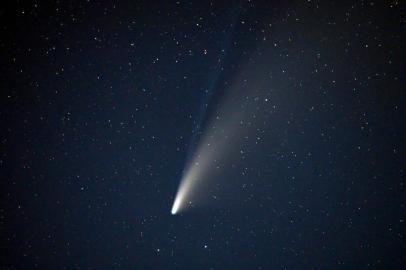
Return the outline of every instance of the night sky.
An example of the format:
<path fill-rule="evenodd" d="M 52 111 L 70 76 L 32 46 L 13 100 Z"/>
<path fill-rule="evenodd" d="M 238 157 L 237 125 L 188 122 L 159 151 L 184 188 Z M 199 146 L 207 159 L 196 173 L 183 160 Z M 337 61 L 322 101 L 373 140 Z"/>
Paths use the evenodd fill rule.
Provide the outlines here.
<path fill-rule="evenodd" d="M 0 269 L 403 269 L 406 262 L 406 99 L 405 54 L 406 8 L 403 1 L 205 1 L 151 1 L 18 1 L 0 7 L 0 88 Z M 171 216 L 171 208 L 188 164 L 193 163 L 197 149 L 214 150 L 208 161 L 214 166 L 201 170 L 200 185 L 184 211 Z M 213 145 L 205 144 L 204 137 L 210 137 Z"/>

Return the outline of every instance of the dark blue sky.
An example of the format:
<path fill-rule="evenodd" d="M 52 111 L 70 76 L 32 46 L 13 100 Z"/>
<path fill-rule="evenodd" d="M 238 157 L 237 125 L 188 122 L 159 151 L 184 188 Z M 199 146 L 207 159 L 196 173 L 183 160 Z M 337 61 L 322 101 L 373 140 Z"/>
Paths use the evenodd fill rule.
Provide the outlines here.
<path fill-rule="evenodd" d="M 405 5 L 395 1 L 241 1 L 237 2 L 175 1 L 80 1 L 72 3 L 43 1 L 18 3 L 0 8 L 1 27 L 0 186 L 0 269 L 401 269 L 405 261 L 405 184 L 406 114 L 404 32 L 406 20 Z M 229 134 L 232 141 L 215 161 L 219 169 L 211 173 L 202 194 L 209 204 L 194 203 L 191 209 L 173 217 L 170 212 L 185 166 L 193 155 L 200 138 L 212 128 L 211 124 L 231 99 L 239 102 L 221 122 L 231 127 L 236 119 L 239 132 Z"/>

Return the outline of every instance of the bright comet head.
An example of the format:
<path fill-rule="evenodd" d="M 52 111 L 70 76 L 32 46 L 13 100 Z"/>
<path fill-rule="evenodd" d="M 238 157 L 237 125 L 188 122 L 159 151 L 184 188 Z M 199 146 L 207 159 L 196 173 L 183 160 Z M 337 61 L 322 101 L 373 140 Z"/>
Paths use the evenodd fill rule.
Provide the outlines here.
<path fill-rule="evenodd" d="M 171 210 L 171 214 L 174 215 L 176 214 L 179 208 L 180 202 L 180 200 L 178 196 L 177 196 L 175 200 Z"/>
<path fill-rule="evenodd" d="M 171 214 L 174 215 L 178 213 L 182 205 L 185 198 L 185 196 L 189 189 L 188 187 L 190 187 L 190 183 L 189 181 L 185 181 L 185 179 L 182 179 L 178 192 L 177 191 L 176 197 L 171 210 Z"/>

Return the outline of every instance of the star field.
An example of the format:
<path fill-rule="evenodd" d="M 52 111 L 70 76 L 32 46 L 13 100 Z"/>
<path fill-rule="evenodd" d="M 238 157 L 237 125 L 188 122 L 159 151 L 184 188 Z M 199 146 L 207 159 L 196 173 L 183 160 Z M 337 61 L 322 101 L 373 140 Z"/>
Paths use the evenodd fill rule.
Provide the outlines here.
<path fill-rule="evenodd" d="M 401 1 L 304 1 L 59 1 L 17 2 L 0 8 L 1 88 L 0 125 L 0 269 L 402 269 L 405 262 L 406 146 L 405 41 L 406 7 Z M 186 203 L 187 211 L 171 216 L 171 208 L 183 174 L 199 149 L 213 149 L 209 169 L 203 170 L 201 184 Z"/>

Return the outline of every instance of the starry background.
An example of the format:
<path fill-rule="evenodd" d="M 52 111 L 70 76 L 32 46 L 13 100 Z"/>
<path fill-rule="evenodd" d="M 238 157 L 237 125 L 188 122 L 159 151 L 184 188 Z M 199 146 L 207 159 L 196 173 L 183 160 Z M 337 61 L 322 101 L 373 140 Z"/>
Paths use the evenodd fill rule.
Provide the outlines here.
<path fill-rule="evenodd" d="M 406 250 L 405 231 L 406 108 L 404 55 L 406 10 L 402 1 L 265 1 L 216 2 L 196 1 L 66 1 L 18 2 L 0 8 L 1 27 L 0 186 L 0 269 L 402 269 Z M 207 197 L 214 198 L 210 207 L 195 205 L 190 211 L 172 216 L 170 211 L 185 165 L 205 131 L 205 123 L 215 112 L 216 102 L 223 96 L 232 96 L 234 82 L 239 80 L 245 85 L 239 92 L 252 106 L 241 125 L 250 125 L 250 131 L 239 144 L 233 146 L 237 153 L 224 167 L 223 184 L 207 190 Z"/>

